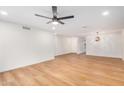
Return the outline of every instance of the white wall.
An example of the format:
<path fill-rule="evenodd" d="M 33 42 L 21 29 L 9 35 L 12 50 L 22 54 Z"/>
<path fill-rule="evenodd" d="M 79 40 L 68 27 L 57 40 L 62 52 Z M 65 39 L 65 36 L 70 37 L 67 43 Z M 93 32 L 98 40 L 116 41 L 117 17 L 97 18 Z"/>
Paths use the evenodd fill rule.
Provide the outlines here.
<path fill-rule="evenodd" d="M 24 30 L 21 25 L 11 24 L 13 23 L 2 22 L 1 20 L 0 25 L 0 72 L 5 71 L 19 67 L 20 67 L 37 63 L 37 62 L 41 62 L 47 60 L 53 59 L 54 57 L 54 44 L 53 34 L 48 32 L 43 31 L 39 29 L 30 28 L 32 29 L 30 30 Z"/>
<path fill-rule="evenodd" d="M 122 40 L 121 42 L 122 33 L 120 32 L 113 32 L 109 33 L 103 33 L 99 35 L 101 39 L 99 42 L 96 42 L 95 40 L 96 34 L 95 36 L 96 32 L 95 34 L 90 34 L 88 37 L 87 35 L 86 42 L 86 54 L 88 55 L 103 56 L 108 57 L 112 57 L 121 58 L 122 56 Z"/>
<path fill-rule="evenodd" d="M 77 54 L 85 53 L 86 51 L 85 44 L 86 43 L 85 39 L 86 41 L 85 37 L 78 37 L 77 44 Z"/>
<path fill-rule="evenodd" d="M 56 54 L 56 55 L 60 55 L 70 53 L 72 52 L 72 38 L 70 37 L 62 36 L 58 35 L 56 36 L 55 37 L 55 42 L 56 52 L 55 50 Z"/>
<path fill-rule="evenodd" d="M 44 31 L 39 29 L 33 28 L 30 29 L 32 30 L 26 30 L 22 29 L 22 25 L 19 25 L 6 22 L 0 21 L 0 72 L 10 70 L 15 68 L 22 67 L 28 65 L 34 64 L 48 60 L 54 59 L 55 54 L 56 55 L 60 55 L 70 53 L 83 53 L 84 51 L 82 44 L 84 44 L 81 42 L 85 39 L 78 37 L 74 37 L 56 36 L 54 39 L 54 35 L 52 33 Z M 121 43 L 122 36 L 121 32 L 113 32 L 115 33 L 102 34 L 100 35 L 101 39 L 99 42 L 96 42 L 95 39 L 95 35 L 91 35 L 87 36 L 86 41 L 86 54 L 88 55 L 105 56 L 110 57 L 114 57 L 121 58 L 122 56 L 122 41 Z M 54 40 L 55 38 L 55 42 Z"/>
<path fill-rule="evenodd" d="M 83 45 L 83 42 L 84 38 L 76 37 L 70 37 L 58 35 L 55 37 L 56 51 L 56 55 L 59 55 L 71 53 L 75 53 L 79 54 L 84 52 L 84 49 L 82 43 Z"/>
<path fill-rule="evenodd" d="M 122 39 L 121 37 L 122 41 L 122 45 L 121 43 L 122 49 L 122 60 L 124 60 L 124 30 L 122 30 Z"/>

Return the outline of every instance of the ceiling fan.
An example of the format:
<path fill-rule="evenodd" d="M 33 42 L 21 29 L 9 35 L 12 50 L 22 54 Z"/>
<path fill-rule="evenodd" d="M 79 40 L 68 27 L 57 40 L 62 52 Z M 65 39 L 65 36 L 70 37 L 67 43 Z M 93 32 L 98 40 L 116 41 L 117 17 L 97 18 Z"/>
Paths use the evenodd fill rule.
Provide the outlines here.
<path fill-rule="evenodd" d="M 69 16 L 61 17 L 57 17 L 57 6 L 52 6 L 52 9 L 53 17 L 49 17 L 37 14 L 34 15 L 36 16 L 44 18 L 52 20 L 46 23 L 48 24 L 51 23 L 55 25 L 59 24 L 58 23 L 62 24 L 66 24 L 60 20 L 62 20 L 74 18 L 74 16 L 73 15 Z"/>

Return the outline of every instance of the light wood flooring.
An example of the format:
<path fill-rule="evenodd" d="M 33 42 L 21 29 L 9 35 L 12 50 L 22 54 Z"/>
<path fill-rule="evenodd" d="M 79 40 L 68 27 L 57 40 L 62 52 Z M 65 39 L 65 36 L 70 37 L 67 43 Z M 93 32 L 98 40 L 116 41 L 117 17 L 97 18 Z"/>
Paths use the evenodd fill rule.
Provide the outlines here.
<path fill-rule="evenodd" d="M 124 85 L 124 61 L 123 61 L 120 59 L 111 58 L 101 57 L 89 56 L 73 54 L 69 54 L 67 55 L 59 56 L 54 60 L 49 61 L 45 62 L 41 62 L 41 63 L 25 67 L 9 71 L 2 73 L 0 73 L 0 85 L 7 86 L 14 86 L 18 85 L 28 86 L 59 86 L 57 85 L 66 86 L 90 86 L 99 85 L 103 86 L 105 85 L 109 86 L 114 85 L 112 86 L 120 85 Z"/>

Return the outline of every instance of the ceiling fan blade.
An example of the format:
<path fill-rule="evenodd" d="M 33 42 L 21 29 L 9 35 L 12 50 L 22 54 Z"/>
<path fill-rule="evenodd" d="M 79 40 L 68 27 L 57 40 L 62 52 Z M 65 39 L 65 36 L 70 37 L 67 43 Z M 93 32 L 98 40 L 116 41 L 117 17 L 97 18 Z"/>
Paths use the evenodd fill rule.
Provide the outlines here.
<path fill-rule="evenodd" d="M 65 23 L 59 20 L 57 20 L 57 22 L 64 25 Z"/>
<path fill-rule="evenodd" d="M 73 14 L 72 16 L 68 16 L 57 18 L 58 20 L 62 20 L 67 19 L 74 18 Z"/>
<path fill-rule="evenodd" d="M 50 21 L 48 22 L 46 23 L 48 24 L 53 22 L 54 21 Z"/>
<path fill-rule="evenodd" d="M 52 18 L 41 15 L 37 14 L 34 15 L 40 17 L 41 17 L 49 19 L 53 19 Z"/>
<path fill-rule="evenodd" d="M 57 17 L 57 6 L 52 6 L 53 17 Z"/>

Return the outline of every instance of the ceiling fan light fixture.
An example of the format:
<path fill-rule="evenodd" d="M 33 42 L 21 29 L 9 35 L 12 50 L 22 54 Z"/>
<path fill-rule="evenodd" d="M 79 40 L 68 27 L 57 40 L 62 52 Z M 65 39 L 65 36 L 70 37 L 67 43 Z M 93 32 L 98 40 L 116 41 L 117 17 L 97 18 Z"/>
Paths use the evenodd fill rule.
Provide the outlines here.
<path fill-rule="evenodd" d="M 54 25 L 58 25 L 58 22 L 57 21 L 53 21 L 52 24 Z"/>
<path fill-rule="evenodd" d="M 65 23 L 60 20 L 62 20 L 74 18 L 74 16 L 73 15 L 69 16 L 59 17 L 57 17 L 57 6 L 52 6 L 52 11 L 53 17 L 52 18 L 50 17 L 45 16 L 37 14 L 34 15 L 36 16 L 48 19 L 50 19 L 49 23 L 48 21 L 47 24 L 52 23 L 53 25 L 57 25 L 60 24 L 64 25 Z"/>

